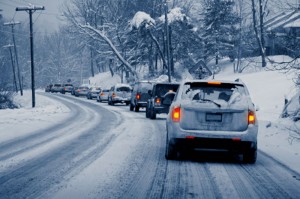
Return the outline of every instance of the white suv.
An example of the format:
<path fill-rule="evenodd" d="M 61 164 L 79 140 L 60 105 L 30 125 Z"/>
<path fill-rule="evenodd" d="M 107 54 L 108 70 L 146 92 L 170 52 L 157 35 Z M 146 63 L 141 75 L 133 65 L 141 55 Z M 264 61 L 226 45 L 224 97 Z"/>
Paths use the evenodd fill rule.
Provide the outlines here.
<path fill-rule="evenodd" d="M 181 84 L 173 101 L 166 121 L 167 132 L 166 151 L 166 159 L 172 159 L 177 158 L 178 152 L 189 150 L 214 150 L 227 151 L 242 154 L 244 162 L 251 163 L 255 163 L 257 156 L 257 144 L 258 124 L 256 116 L 256 110 L 245 84 L 239 81 L 213 81 L 194 80 L 190 81 L 186 81 Z"/>

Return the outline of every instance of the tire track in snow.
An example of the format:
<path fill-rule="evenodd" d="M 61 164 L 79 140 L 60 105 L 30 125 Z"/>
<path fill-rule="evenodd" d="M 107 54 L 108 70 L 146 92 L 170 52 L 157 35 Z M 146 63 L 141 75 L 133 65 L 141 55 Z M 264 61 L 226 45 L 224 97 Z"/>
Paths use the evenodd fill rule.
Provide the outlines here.
<path fill-rule="evenodd" d="M 113 136 L 108 134 L 112 126 L 117 126 L 120 122 L 120 118 L 116 116 L 116 114 L 108 111 L 100 107 L 87 102 L 76 101 L 80 104 L 84 104 L 88 107 L 82 110 L 77 108 L 80 114 L 77 114 L 78 118 L 78 124 L 74 124 L 70 123 L 70 128 L 71 132 L 64 132 L 69 136 L 73 134 L 77 134 L 68 140 L 62 135 L 53 140 L 52 138 L 47 141 L 51 142 L 56 141 L 52 148 L 41 155 L 39 153 L 28 160 L 24 161 L 20 164 L 12 164 L 8 171 L 1 173 L 0 182 L 0 192 L 1 198 L 11 198 L 36 197 L 46 192 L 51 187 L 61 181 L 63 181 L 65 176 L 70 173 L 80 172 L 80 170 L 88 165 L 100 156 L 102 151 L 108 146 Z M 40 144 L 38 137 L 34 137 L 35 144 L 33 144 L 29 151 L 21 151 L 18 155 L 22 156 L 22 154 L 33 153 L 31 150 L 38 150 L 46 146 Z M 87 129 L 82 127 L 84 122 L 89 122 L 90 124 Z M 105 117 L 101 117 L 97 111 L 105 111 Z M 66 99 L 61 99 L 64 101 L 69 101 Z M 46 141 L 43 139 L 42 143 Z"/>

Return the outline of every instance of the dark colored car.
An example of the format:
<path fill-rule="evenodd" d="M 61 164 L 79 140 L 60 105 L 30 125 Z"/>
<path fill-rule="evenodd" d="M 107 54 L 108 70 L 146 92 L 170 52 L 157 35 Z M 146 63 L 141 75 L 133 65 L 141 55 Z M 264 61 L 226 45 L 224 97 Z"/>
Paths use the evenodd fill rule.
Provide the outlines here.
<path fill-rule="evenodd" d="M 57 92 L 61 93 L 63 88 L 63 84 L 54 84 L 51 89 L 51 93 L 57 93 Z"/>
<path fill-rule="evenodd" d="M 76 86 L 74 86 L 71 91 L 71 95 L 75 95 L 75 91 L 79 88 Z"/>
<path fill-rule="evenodd" d="M 51 92 L 51 88 L 53 87 L 53 84 L 50 84 L 46 86 L 45 91 L 46 92 Z"/>
<path fill-rule="evenodd" d="M 146 108 L 148 99 L 152 96 L 147 92 L 152 89 L 153 85 L 153 82 L 145 81 L 139 81 L 134 84 L 133 89 L 131 96 L 130 105 L 130 111 L 136 110 L 134 111 L 137 112 L 138 112 L 140 108 Z"/>
<path fill-rule="evenodd" d="M 97 97 L 101 91 L 101 88 L 99 87 L 91 87 L 88 92 L 86 96 L 87 96 L 87 99 L 90 99 L 97 98 Z"/>
<path fill-rule="evenodd" d="M 152 90 L 148 91 L 151 97 L 148 100 L 146 108 L 146 118 L 154 119 L 156 118 L 156 114 L 167 113 L 169 112 L 169 108 L 171 103 L 168 102 L 173 99 L 177 90 L 180 84 L 176 83 L 155 83 L 153 86 Z"/>
<path fill-rule="evenodd" d="M 71 93 L 73 89 L 74 85 L 73 87 L 73 84 L 66 83 L 68 84 L 64 84 L 63 87 L 62 91 L 60 92 L 63 94 L 67 93 Z"/>

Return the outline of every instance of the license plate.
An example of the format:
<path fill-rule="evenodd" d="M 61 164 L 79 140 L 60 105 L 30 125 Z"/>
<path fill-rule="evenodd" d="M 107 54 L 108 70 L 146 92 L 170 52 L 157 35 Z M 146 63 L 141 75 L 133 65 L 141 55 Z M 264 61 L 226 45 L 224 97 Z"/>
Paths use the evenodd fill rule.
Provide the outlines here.
<path fill-rule="evenodd" d="M 207 113 L 206 116 L 206 121 L 209 122 L 222 122 L 222 114 L 220 113 Z"/>

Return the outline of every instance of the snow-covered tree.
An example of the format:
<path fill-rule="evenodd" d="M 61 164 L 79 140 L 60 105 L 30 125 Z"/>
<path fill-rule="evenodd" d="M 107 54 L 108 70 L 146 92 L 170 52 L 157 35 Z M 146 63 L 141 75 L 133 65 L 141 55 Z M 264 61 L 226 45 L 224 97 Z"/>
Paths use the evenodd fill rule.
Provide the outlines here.
<path fill-rule="evenodd" d="M 218 60 L 223 56 L 227 56 L 232 57 L 234 53 L 234 43 L 236 39 L 237 25 L 240 19 L 238 16 L 238 14 L 233 11 L 234 2 L 230 0 L 204 0 L 204 6 L 205 10 L 203 14 L 204 15 L 203 20 L 203 28 L 202 26 L 203 33 L 202 37 L 203 37 L 205 45 L 205 51 L 204 59 L 207 63 L 211 58 L 215 58 L 215 64 L 218 65 Z"/>

